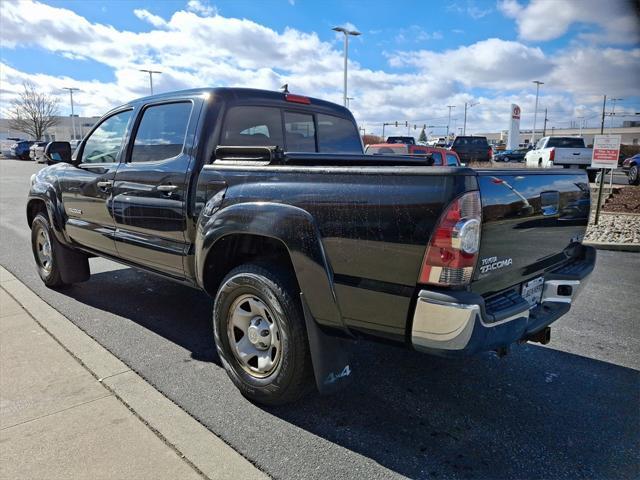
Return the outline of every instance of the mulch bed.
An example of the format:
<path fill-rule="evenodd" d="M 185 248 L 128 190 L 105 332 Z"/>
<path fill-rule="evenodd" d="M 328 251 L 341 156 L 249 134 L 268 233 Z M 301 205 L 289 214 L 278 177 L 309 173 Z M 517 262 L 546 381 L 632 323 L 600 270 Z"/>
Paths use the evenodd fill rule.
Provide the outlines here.
<path fill-rule="evenodd" d="M 606 201 L 603 207 L 603 211 L 623 213 L 636 213 L 640 214 L 640 186 L 627 186 L 629 187 L 614 188 L 612 196 L 608 199 Z"/>

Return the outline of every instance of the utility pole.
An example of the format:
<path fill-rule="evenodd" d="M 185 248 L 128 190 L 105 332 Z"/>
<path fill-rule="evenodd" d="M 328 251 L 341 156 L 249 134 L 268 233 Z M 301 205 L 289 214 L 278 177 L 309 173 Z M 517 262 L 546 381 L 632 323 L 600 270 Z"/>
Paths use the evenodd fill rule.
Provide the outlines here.
<path fill-rule="evenodd" d="M 603 106 L 602 113 L 601 128 L 601 132 L 599 133 L 603 134 L 604 132 L 605 113 L 606 103 L 606 95 L 604 95 Z"/>
<path fill-rule="evenodd" d="M 449 105 L 447 106 L 448 110 L 448 119 L 446 132 L 447 142 L 449 141 L 449 133 L 451 118 L 451 111 L 454 107 L 455 109 L 455 105 Z"/>
<path fill-rule="evenodd" d="M 70 87 L 63 87 L 63 89 L 68 90 L 70 94 L 71 116 L 72 130 L 73 134 L 73 138 L 74 142 L 77 138 L 76 137 L 76 129 L 75 125 L 74 108 L 73 95 L 73 91 L 78 91 L 79 89 L 78 88 Z"/>
<path fill-rule="evenodd" d="M 160 74 L 163 72 L 159 71 L 155 71 L 147 69 L 140 69 L 139 71 L 148 73 L 149 74 L 150 90 L 152 96 L 154 94 L 153 89 L 153 74 L 155 73 Z"/>
<path fill-rule="evenodd" d="M 344 33 L 344 74 L 343 97 L 343 105 L 347 108 L 347 79 L 348 57 L 348 50 L 349 36 L 358 36 L 362 34 L 358 31 L 352 30 L 348 30 L 343 27 L 335 27 L 331 30 L 338 32 Z"/>
<path fill-rule="evenodd" d="M 534 113 L 534 121 L 532 134 L 531 141 L 533 143 L 535 143 L 535 135 L 537 116 L 538 101 L 540 84 L 541 85 L 545 84 L 544 83 L 536 80 L 532 82 L 536 84 L 536 95 Z"/>
<path fill-rule="evenodd" d="M 611 117 L 610 124 L 610 128 L 613 128 L 614 117 L 615 115 L 615 110 L 616 102 L 624 100 L 625 99 L 619 98 L 613 98 L 611 99 L 610 99 L 613 103 L 612 107 L 612 111 L 610 115 Z"/>
<path fill-rule="evenodd" d="M 477 105 L 477 103 L 469 103 L 465 102 L 464 115 L 464 121 L 463 126 L 462 135 L 466 135 L 467 112 L 467 109 Z"/>
<path fill-rule="evenodd" d="M 598 193 L 596 209 L 594 224 L 598 226 L 600 210 L 602 201 L 603 186 L 604 180 L 604 168 L 600 168 L 600 181 L 598 189 Z M 605 113 L 606 105 L 606 95 L 604 95 L 602 112 L 601 127 L 601 136 L 604 132 Z"/>
<path fill-rule="evenodd" d="M 548 118 L 547 117 L 547 108 L 545 108 L 544 126 L 543 127 L 543 135 L 541 136 L 545 137 L 546 135 L 546 126 Z"/>

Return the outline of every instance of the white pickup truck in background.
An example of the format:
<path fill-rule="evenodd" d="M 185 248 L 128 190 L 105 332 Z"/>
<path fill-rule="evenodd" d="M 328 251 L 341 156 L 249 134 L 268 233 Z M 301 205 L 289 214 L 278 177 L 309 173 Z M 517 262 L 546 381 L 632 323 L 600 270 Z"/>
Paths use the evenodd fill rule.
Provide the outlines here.
<path fill-rule="evenodd" d="M 598 170 L 589 168 L 591 163 L 592 153 L 592 148 L 585 148 L 585 143 L 582 137 L 547 136 L 540 139 L 533 150 L 529 151 L 525 156 L 526 166 L 531 167 L 549 168 L 553 167 L 576 168 L 588 169 L 589 181 L 594 181 Z"/>

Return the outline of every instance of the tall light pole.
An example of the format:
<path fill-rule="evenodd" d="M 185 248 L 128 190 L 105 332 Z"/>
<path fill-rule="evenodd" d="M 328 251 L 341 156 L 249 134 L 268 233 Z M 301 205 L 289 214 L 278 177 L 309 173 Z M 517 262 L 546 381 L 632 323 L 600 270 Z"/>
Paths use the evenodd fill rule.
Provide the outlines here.
<path fill-rule="evenodd" d="M 349 36 L 358 36 L 362 34 L 355 30 L 349 30 L 343 27 L 335 27 L 331 30 L 338 32 L 342 32 L 344 35 L 344 76 L 343 99 L 343 105 L 347 108 L 347 72 L 348 54 L 348 50 Z"/>
<path fill-rule="evenodd" d="M 619 98 L 611 98 L 610 101 L 613 102 L 612 109 L 610 124 L 610 128 L 613 128 L 613 126 L 615 111 L 616 102 L 624 100 L 625 99 Z"/>
<path fill-rule="evenodd" d="M 449 137 L 449 133 L 451 118 L 451 110 L 456 107 L 453 105 L 449 105 L 447 106 L 448 110 L 448 119 L 446 133 L 447 141 L 448 143 Z"/>
<path fill-rule="evenodd" d="M 479 103 L 471 103 L 465 102 L 464 113 L 464 121 L 462 135 L 466 135 L 467 111 L 467 109 L 472 107 L 478 104 Z"/>
<path fill-rule="evenodd" d="M 76 136 L 75 120 L 74 113 L 73 92 L 74 91 L 78 91 L 79 89 L 78 88 L 70 87 L 63 87 L 63 89 L 68 90 L 70 94 L 71 116 L 72 130 L 73 134 L 73 138 L 74 142 L 77 139 Z"/>
<path fill-rule="evenodd" d="M 346 107 L 349 108 L 350 108 L 350 101 L 356 99 L 353 97 L 348 97 L 346 98 L 347 102 Z"/>
<path fill-rule="evenodd" d="M 152 96 L 153 94 L 153 74 L 155 73 L 160 74 L 163 72 L 159 71 L 155 71 L 147 69 L 140 69 L 139 71 L 148 73 L 149 74 L 150 90 Z"/>
<path fill-rule="evenodd" d="M 534 121 L 531 142 L 533 145 L 535 142 L 535 135 L 537 116 L 538 103 L 539 91 L 540 85 L 544 85 L 544 82 L 538 81 L 534 81 L 532 82 L 536 84 L 536 95 L 534 113 Z"/>

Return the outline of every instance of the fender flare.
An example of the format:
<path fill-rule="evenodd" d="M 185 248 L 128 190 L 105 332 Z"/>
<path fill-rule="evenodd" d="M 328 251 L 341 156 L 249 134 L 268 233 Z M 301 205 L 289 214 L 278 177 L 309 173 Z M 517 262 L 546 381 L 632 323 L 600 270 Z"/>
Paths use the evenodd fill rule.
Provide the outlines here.
<path fill-rule="evenodd" d="M 256 235 L 273 238 L 282 242 L 289 254 L 300 287 L 312 316 L 319 324 L 348 332 L 341 315 L 334 288 L 332 271 L 322 243 L 320 233 L 311 214 L 301 208 L 289 205 L 265 202 L 249 202 L 234 204 L 216 211 L 209 217 L 202 215 L 198 223 L 198 232 L 195 252 L 197 281 L 199 285 L 203 285 L 204 269 L 208 255 L 216 243 L 226 236 L 234 234 Z"/>
<path fill-rule="evenodd" d="M 26 213 L 28 221 L 31 209 L 34 202 L 43 202 L 46 208 L 50 224 L 58 241 L 65 245 L 69 245 L 69 239 L 64 228 L 66 216 L 64 209 L 52 185 L 40 184 L 34 184 L 29 193 L 26 208 Z"/>

